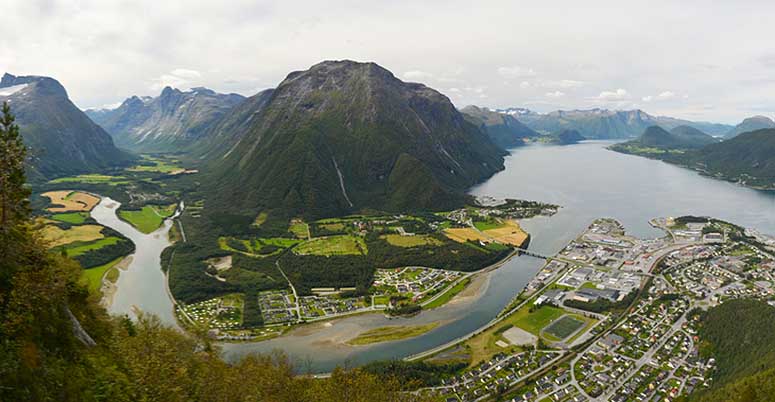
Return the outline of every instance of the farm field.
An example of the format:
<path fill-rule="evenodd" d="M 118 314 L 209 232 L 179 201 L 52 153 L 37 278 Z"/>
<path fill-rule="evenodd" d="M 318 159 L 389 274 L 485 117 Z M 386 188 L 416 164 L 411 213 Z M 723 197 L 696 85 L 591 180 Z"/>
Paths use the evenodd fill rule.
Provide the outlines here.
<path fill-rule="evenodd" d="M 444 244 L 440 240 L 428 235 L 421 235 L 403 236 L 399 234 L 387 234 L 380 237 L 387 241 L 390 245 L 401 247 L 412 247 L 429 245 L 432 246 L 438 246 Z"/>
<path fill-rule="evenodd" d="M 58 221 L 72 224 L 77 225 L 83 224 L 87 220 L 89 216 L 86 212 L 69 212 L 67 213 L 60 213 L 52 215 L 50 219 Z"/>
<path fill-rule="evenodd" d="M 63 247 L 67 252 L 68 257 L 76 257 L 85 253 L 89 251 L 99 249 L 106 246 L 115 244 L 121 240 L 117 237 L 105 237 L 95 241 L 87 242 L 77 242 L 78 244 L 71 243 Z"/>
<path fill-rule="evenodd" d="M 309 239 L 309 225 L 303 221 L 297 220 L 292 220 L 289 227 L 289 231 L 294 234 L 297 238 L 302 239 Z"/>
<path fill-rule="evenodd" d="M 520 247 L 524 244 L 528 237 L 527 233 L 523 231 L 517 222 L 513 220 L 508 220 L 500 224 L 496 225 L 490 223 L 482 222 L 482 226 L 486 230 L 470 228 L 448 228 L 444 230 L 444 234 L 449 238 L 457 242 L 478 241 L 489 243 L 494 241 L 501 244 Z"/>
<path fill-rule="evenodd" d="M 54 179 L 48 182 L 50 184 L 73 183 L 98 184 L 120 185 L 129 183 L 125 176 L 114 176 L 98 174 L 81 174 L 83 175 L 72 176 Z"/>
<path fill-rule="evenodd" d="M 68 190 L 61 190 L 59 191 L 50 191 L 42 194 L 42 196 L 49 198 L 53 205 L 46 209 L 51 212 L 63 212 L 80 211 L 89 212 L 100 200 L 99 198 L 86 193 Z"/>
<path fill-rule="evenodd" d="M 500 227 L 486 230 L 484 231 L 485 235 L 495 240 L 500 243 L 519 247 L 522 246 L 527 239 L 528 235 L 524 232 L 516 221 L 512 220 L 507 220 Z"/>
<path fill-rule="evenodd" d="M 165 219 L 173 215 L 177 206 L 176 204 L 171 204 L 171 205 L 164 207 L 153 205 L 146 205 L 140 210 L 119 210 L 118 214 L 120 218 L 126 221 L 142 232 L 147 234 L 151 233 L 160 227 Z"/>
<path fill-rule="evenodd" d="M 368 251 L 364 240 L 359 237 L 347 235 L 337 235 L 317 238 L 303 242 L 293 249 L 294 253 L 301 255 L 321 255 L 325 256 L 338 255 L 366 255 Z"/>
<path fill-rule="evenodd" d="M 239 239 L 231 237 L 221 237 L 219 240 L 219 247 L 223 250 L 237 252 L 255 257 L 265 257 L 277 254 L 283 250 L 298 244 L 301 240 L 286 238 L 267 238 Z"/>
<path fill-rule="evenodd" d="M 478 241 L 487 242 L 490 240 L 480 232 L 472 228 L 448 228 L 444 230 L 444 234 L 450 239 L 460 243 L 464 243 L 468 241 Z"/>
<path fill-rule="evenodd" d="M 144 164 L 137 165 L 126 169 L 127 171 L 134 172 L 153 172 L 169 174 L 174 174 L 186 170 L 177 164 L 178 160 L 153 157 L 147 156 L 143 157 Z"/>
<path fill-rule="evenodd" d="M 362 345 L 399 340 L 418 336 L 430 331 L 437 327 L 440 323 L 430 323 L 425 325 L 405 326 L 391 326 L 376 328 L 360 334 L 346 343 L 351 345 Z"/>
<path fill-rule="evenodd" d="M 259 227 L 265 223 L 268 218 L 268 213 L 264 211 L 261 211 L 256 217 L 253 223 L 253 226 L 258 227 Z"/>
<path fill-rule="evenodd" d="M 42 229 L 44 240 L 48 242 L 49 247 L 55 247 L 68 244 L 75 242 L 88 242 L 104 238 L 101 232 L 103 228 L 97 225 L 88 225 L 74 226 L 69 229 L 64 230 L 54 225 L 48 225 Z"/>

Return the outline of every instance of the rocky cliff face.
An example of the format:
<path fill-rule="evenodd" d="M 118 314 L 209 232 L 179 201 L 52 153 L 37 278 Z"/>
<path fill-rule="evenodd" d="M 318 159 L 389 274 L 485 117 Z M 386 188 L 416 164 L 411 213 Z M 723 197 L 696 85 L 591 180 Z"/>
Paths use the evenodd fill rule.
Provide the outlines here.
<path fill-rule="evenodd" d="M 220 94 L 205 88 L 195 88 L 186 92 L 166 86 L 157 98 L 133 96 L 124 101 L 116 110 L 87 110 L 90 117 L 112 135 L 118 145 L 128 149 L 145 152 L 162 152 L 183 150 L 200 140 L 202 136 L 213 124 L 221 119 L 226 113 L 245 99 L 239 94 Z"/>
<path fill-rule="evenodd" d="M 222 120 L 208 137 L 223 139 L 217 147 L 207 152 L 207 167 L 212 179 L 213 197 L 223 200 L 215 204 L 224 205 L 233 199 L 235 209 L 259 209 L 274 208 L 304 215 L 321 216 L 345 213 L 365 208 L 394 210 L 411 209 L 440 209 L 462 204 L 465 190 L 503 168 L 503 151 L 493 144 L 486 135 L 462 116 L 444 95 L 421 84 L 403 82 L 377 64 L 346 61 L 328 61 L 316 65 L 305 71 L 293 72 L 274 90 L 257 95 Z"/>
<path fill-rule="evenodd" d="M 126 163 L 133 158 L 128 154 L 116 148 L 110 136 L 100 127 L 93 122 L 69 100 L 66 90 L 59 82 L 52 78 L 35 76 L 15 76 L 6 73 L 0 81 L 0 102 L 8 101 L 20 127 L 24 143 L 30 147 L 31 161 L 29 167 L 29 175 L 32 180 L 42 180 L 48 178 L 97 171 Z"/>

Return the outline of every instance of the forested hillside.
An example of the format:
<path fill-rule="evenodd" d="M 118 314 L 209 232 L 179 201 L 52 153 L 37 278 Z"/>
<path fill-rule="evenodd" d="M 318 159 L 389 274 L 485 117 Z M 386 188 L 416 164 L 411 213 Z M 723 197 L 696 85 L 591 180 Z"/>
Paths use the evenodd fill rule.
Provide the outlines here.
<path fill-rule="evenodd" d="M 701 353 L 715 357 L 717 366 L 710 389 L 692 396 L 688 400 L 704 402 L 719 401 L 761 402 L 770 401 L 775 393 L 775 320 L 775 308 L 762 301 L 740 299 L 729 301 L 709 310 L 702 318 L 702 324 L 699 334 L 701 341 Z"/>

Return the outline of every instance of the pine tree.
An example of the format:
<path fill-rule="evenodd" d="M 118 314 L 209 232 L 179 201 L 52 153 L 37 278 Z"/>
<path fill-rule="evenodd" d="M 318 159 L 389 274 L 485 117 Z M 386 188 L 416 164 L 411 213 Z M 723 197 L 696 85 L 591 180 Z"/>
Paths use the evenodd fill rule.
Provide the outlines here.
<path fill-rule="evenodd" d="M 14 123 L 15 119 L 11 112 L 8 103 L 4 102 L 2 108 L 2 115 L 0 119 L 0 232 L 6 233 L 16 224 L 28 218 L 29 214 L 28 198 L 30 194 L 29 189 L 25 187 L 24 163 L 26 155 L 26 150 L 20 135 L 18 126 Z"/>

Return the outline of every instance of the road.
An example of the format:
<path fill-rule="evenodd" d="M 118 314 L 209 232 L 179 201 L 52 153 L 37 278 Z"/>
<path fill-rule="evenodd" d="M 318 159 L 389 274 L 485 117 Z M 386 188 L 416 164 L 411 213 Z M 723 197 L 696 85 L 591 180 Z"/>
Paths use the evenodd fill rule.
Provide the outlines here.
<path fill-rule="evenodd" d="M 282 269 L 279 264 L 279 260 L 274 262 L 276 266 L 279 271 L 289 284 L 293 294 L 295 307 L 292 310 L 296 312 L 296 317 L 297 323 L 302 321 L 301 317 L 301 313 L 299 305 L 299 298 L 296 290 L 293 284 L 288 278 Z"/>

